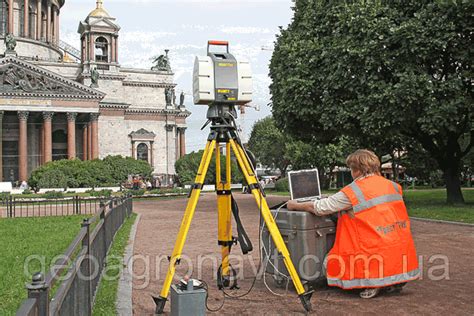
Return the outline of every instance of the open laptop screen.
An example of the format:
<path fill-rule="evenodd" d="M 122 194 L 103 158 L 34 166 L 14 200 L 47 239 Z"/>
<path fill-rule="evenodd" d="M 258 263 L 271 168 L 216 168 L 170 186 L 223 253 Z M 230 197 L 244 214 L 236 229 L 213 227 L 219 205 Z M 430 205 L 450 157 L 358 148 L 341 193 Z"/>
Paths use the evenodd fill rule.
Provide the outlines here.
<path fill-rule="evenodd" d="M 312 169 L 310 170 L 292 171 L 288 173 L 291 199 L 298 199 L 305 198 L 318 197 L 321 195 L 318 171 L 317 169 Z"/>

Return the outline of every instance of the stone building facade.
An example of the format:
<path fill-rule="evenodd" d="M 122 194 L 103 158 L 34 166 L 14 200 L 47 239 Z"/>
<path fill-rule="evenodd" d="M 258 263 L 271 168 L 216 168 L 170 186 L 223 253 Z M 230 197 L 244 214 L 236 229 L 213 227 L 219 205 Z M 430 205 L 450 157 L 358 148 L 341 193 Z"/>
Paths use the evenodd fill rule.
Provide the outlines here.
<path fill-rule="evenodd" d="M 49 161 L 61 159 L 93 159 L 113 155 L 129 156 L 147 161 L 153 168 L 154 174 L 161 175 L 165 182 L 174 174 L 174 162 L 185 153 L 186 118 L 191 114 L 184 107 L 183 94 L 176 103 L 175 86 L 167 53 L 157 58 L 157 65 L 149 69 L 126 68 L 120 65 L 118 44 L 120 27 L 104 8 L 101 0 L 97 1 L 95 9 L 79 24 L 78 31 L 81 43 L 79 51 L 60 41 L 60 12 L 65 0 L 0 0 L 0 51 L 4 52 L 0 57 L 0 121 L 1 125 L 0 146 L 0 181 L 26 181 L 32 170 Z"/>

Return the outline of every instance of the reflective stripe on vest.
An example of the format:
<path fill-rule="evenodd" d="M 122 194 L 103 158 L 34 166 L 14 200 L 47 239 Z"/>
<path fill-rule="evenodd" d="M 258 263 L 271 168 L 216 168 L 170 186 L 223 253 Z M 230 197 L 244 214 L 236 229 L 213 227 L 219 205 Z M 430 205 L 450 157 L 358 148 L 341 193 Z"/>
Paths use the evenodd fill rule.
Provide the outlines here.
<path fill-rule="evenodd" d="M 354 180 L 349 186 L 355 194 L 358 204 L 353 206 L 354 213 L 360 212 L 380 204 L 398 201 L 403 201 L 402 195 L 400 193 L 398 186 L 395 182 L 391 182 L 395 189 L 398 194 L 392 194 L 382 195 L 372 199 L 366 200 L 361 190 Z"/>
<path fill-rule="evenodd" d="M 366 279 L 355 279 L 349 280 L 333 279 L 329 278 L 327 279 L 328 285 L 332 285 L 337 286 L 344 288 L 370 287 L 377 287 L 386 286 L 412 280 L 419 277 L 419 270 L 418 268 L 411 271 L 387 277 L 382 278 Z"/>

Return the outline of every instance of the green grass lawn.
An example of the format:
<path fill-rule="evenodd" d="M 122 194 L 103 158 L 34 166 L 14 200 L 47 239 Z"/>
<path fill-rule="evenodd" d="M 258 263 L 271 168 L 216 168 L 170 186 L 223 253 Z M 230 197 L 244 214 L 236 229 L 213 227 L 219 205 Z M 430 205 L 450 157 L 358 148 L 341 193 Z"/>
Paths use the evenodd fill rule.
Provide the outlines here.
<path fill-rule="evenodd" d="M 80 229 L 83 216 L 70 216 L 66 217 L 51 217 L 29 218 L 0 219 L 0 315 L 14 315 L 22 302 L 27 296 L 26 283 L 31 281 L 31 275 L 41 270 L 44 273 L 50 269 L 54 257 L 64 252 Z M 24 264 L 27 258 L 33 254 L 39 258 L 45 258 L 42 265 L 39 260 L 32 260 L 28 266 L 29 270 L 27 274 L 24 271 Z"/>
<path fill-rule="evenodd" d="M 410 216 L 433 219 L 470 223 L 474 223 L 474 190 L 468 189 L 463 190 L 463 195 L 466 203 L 461 205 L 450 205 L 446 203 L 446 189 L 436 189 L 432 190 L 404 190 L 404 198 Z"/>
<path fill-rule="evenodd" d="M 96 297 L 93 311 L 93 315 L 116 315 L 116 306 L 115 304 L 117 296 L 118 286 L 118 282 L 123 265 L 122 263 L 125 249 L 128 243 L 130 232 L 137 216 L 134 212 L 131 217 L 125 221 L 123 225 L 117 233 L 113 242 L 106 260 L 107 278 L 100 281 L 99 289 Z"/>
<path fill-rule="evenodd" d="M 461 205 L 450 205 L 446 203 L 446 189 L 434 189 L 412 190 L 404 189 L 404 199 L 410 216 L 416 217 L 451 221 L 455 221 L 467 223 L 474 223 L 474 189 L 463 189 L 463 195 L 466 203 Z M 268 191 L 267 193 L 272 195 L 289 196 L 289 192 L 282 192 Z M 323 194 L 333 194 L 337 191 L 329 190 L 331 191 L 324 191 Z"/>

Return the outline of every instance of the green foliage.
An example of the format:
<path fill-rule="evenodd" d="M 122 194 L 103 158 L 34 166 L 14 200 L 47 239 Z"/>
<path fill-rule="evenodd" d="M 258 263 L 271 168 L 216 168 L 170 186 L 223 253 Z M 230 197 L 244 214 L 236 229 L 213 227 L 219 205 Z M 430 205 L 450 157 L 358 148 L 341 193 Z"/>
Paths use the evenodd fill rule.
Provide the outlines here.
<path fill-rule="evenodd" d="M 447 183 L 448 201 L 463 201 L 459 187 L 460 159 L 470 152 L 474 143 L 472 77 L 472 38 L 474 2 L 458 0 L 450 1 L 392 1 L 362 0 L 346 2 L 336 1 L 306 0 L 295 2 L 293 23 L 278 36 L 270 67 L 273 114 L 279 127 L 301 140 L 328 144 L 342 135 L 349 135 L 357 139 L 367 148 L 377 149 L 382 144 L 397 143 L 406 147 L 411 141 L 420 144 L 443 171 Z M 461 139 L 467 132 L 469 141 L 462 143 Z M 380 156 L 389 153 L 378 150 Z"/>
<path fill-rule="evenodd" d="M 258 161 L 265 166 L 272 167 L 280 169 L 281 173 L 284 174 L 290 162 L 287 158 L 286 153 L 286 145 L 289 140 L 280 130 L 278 130 L 272 117 L 270 116 L 256 122 L 253 127 L 251 133 L 248 144 L 250 150 L 255 154 Z"/>
<path fill-rule="evenodd" d="M 345 164 L 345 157 L 355 149 L 354 140 L 346 136 L 341 136 L 333 140 L 333 142 L 328 144 L 322 144 L 315 141 L 304 141 L 296 140 L 290 136 L 286 136 L 277 128 L 273 118 L 269 116 L 255 123 L 249 141 L 249 147 L 263 165 L 278 167 L 284 176 L 288 164 L 294 170 L 310 168 L 318 168 L 324 188 L 328 186 L 331 173 L 335 166 Z"/>
<path fill-rule="evenodd" d="M 69 187 L 73 188 L 88 187 L 111 186 L 117 186 L 126 181 L 129 174 L 138 174 L 144 177 L 151 177 L 152 168 L 147 162 L 133 159 L 129 157 L 113 156 L 109 156 L 101 160 L 82 161 L 80 160 L 61 160 L 48 163 L 33 171 L 30 177 L 29 182 L 30 186 L 42 188 L 64 188 Z"/>
<path fill-rule="evenodd" d="M 178 175 L 179 180 L 182 185 L 190 184 L 194 183 L 194 182 L 204 150 L 200 150 L 200 151 L 187 154 L 176 161 L 175 166 L 176 171 Z M 213 155 L 205 179 L 204 184 L 216 184 L 216 162 L 215 155 Z M 240 183 L 243 181 L 243 177 L 238 167 L 236 162 L 232 160 L 231 164 L 232 182 L 235 183 Z M 222 177 L 224 180 L 224 173 L 223 171 L 225 167 L 225 155 L 221 155 L 220 157 L 221 163 Z"/>
<path fill-rule="evenodd" d="M 30 190 L 28 189 L 26 189 L 21 193 L 24 195 L 29 195 L 34 193 Z"/>
<path fill-rule="evenodd" d="M 139 189 L 135 190 L 131 190 L 127 191 L 129 193 L 133 196 L 143 196 L 145 193 L 145 189 Z"/>
<path fill-rule="evenodd" d="M 289 185 L 288 178 L 282 178 L 278 180 L 277 180 L 275 184 L 275 191 L 280 192 L 289 192 Z"/>
<path fill-rule="evenodd" d="M 47 199 L 63 198 L 64 197 L 64 193 L 60 191 L 48 191 L 44 193 L 43 197 Z"/>
<path fill-rule="evenodd" d="M 113 192 L 112 190 L 107 189 L 103 189 L 98 191 L 92 190 L 88 190 L 87 193 L 89 193 L 90 196 L 97 197 L 111 197 Z"/>

